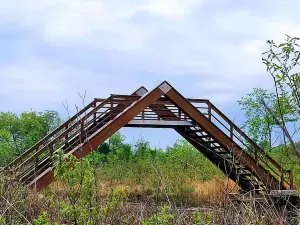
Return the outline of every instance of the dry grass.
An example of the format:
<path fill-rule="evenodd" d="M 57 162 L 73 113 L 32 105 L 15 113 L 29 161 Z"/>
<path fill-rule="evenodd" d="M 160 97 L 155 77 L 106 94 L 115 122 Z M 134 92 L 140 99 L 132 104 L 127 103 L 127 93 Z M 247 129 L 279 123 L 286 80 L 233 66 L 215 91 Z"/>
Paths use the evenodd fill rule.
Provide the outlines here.
<path fill-rule="evenodd" d="M 220 203 L 224 200 L 227 193 L 235 193 L 238 191 L 238 187 L 236 183 L 223 177 L 216 177 L 211 180 L 207 181 L 199 181 L 187 180 L 181 183 L 181 187 L 187 189 L 183 192 L 179 192 L 182 196 L 175 195 L 182 199 L 191 200 L 195 204 L 211 203 L 212 204 L 216 203 Z M 124 182 L 120 182 L 102 181 L 98 183 L 98 193 L 100 198 L 106 198 L 112 190 L 120 189 L 125 190 L 129 199 L 133 201 L 155 197 L 158 191 L 163 195 L 168 196 L 172 196 L 171 190 L 170 193 L 162 187 L 156 187 L 152 184 L 147 186 L 132 181 Z M 60 195 L 64 193 L 64 187 L 63 183 L 59 181 L 54 181 L 50 186 L 51 192 Z"/>
<path fill-rule="evenodd" d="M 185 181 L 184 186 L 190 186 L 192 191 L 188 193 L 184 192 L 182 197 L 198 202 L 200 207 L 190 208 L 187 204 L 182 207 L 177 207 L 173 200 L 167 203 L 170 208 L 169 213 L 175 217 L 170 224 L 178 225 L 199 224 L 226 224 L 239 225 L 252 224 L 271 225 L 296 224 L 293 222 L 288 222 L 286 218 L 281 216 L 274 208 L 266 203 L 266 205 L 258 207 L 255 202 L 238 204 L 230 201 L 224 204 L 223 200 L 226 199 L 226 194 L 230 191 L 235 192 L 239 189 L 234 182 L 221 177 L 217 177 L 211 180 L 203 182 L 199 181 Z M 98 188 L 99 198 L 104 199 L 110 194 L 112 189 L 117 190 L 125 190 L 128 196 L 125 204 L 113 211 L 113 213 L 104 218 L 99 224 L 125 224 L 138 225 L 147 218 L 149 218 L 161 210 L 160 205 L 166 202 L 155 202 L 154 194 L 146 191 L 143 185 L 133 182 L 123 183 L 103 181 L 99 183 Z M 42 211 L 47 211 L 50 221 L 60 221 L 59 210 L 56 208 L 51 208 L 50 203 L 51 195 L 59 196 L 59 200 L 66 198 L 63 183 L 57 181 L 52 183 L 49 189 L 41 193 L 29 190 L 23 205 L 20 209 L 24 207 L 31 210 L 25 212 L 20 210 L 28 220 L 32 221 L 40 215 Z M 134 203 L 129 196 L 143 195 L 145 201 L 138 201 Z M 25 221 L 21 219 L 13 219 L 6 215 L 7 221 Z M 9 212 L 15 215 L 16 218 L 21 216 L 14 211 Z M 105 203 L 101 202 L 98 207 L 102 207 Z M 6 224 L 24 224 L 16 222 Z M 58 198 L 52 198 L 53 201 Z M 210 203 L 205 205 L 204 203 Z"/>
<path fill-rule="evenodd" d="M 205 202 L 218 203 L 224 200 L 227 193 L 235 193 L 238 191 L 238 187 L 234 181 L 226 179 L 222 177 L 217 177 L 209 181 L 201 182 L 197 182 L 193 181 L 190 185 L 194 187 L 194 191 L 193 195 L 198 199 Z"/>

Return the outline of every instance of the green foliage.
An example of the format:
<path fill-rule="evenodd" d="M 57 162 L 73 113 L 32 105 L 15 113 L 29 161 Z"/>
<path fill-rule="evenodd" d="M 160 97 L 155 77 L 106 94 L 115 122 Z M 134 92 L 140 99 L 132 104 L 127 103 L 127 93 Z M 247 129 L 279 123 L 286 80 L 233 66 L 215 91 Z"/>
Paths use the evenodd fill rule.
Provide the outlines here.
<path fill-rule="evenodd" d="M 18 156 L 24 152 L 24 151 L 50 132 L 62 122 L 57 112 L 53 111 L 46 111 L 42 113 L 32 112 L 24 112 L 19 115 L 14 114 L 9 112 L 1 112 L 0 115 L 0 166 L 4 166 L 14 158 Z"/>
<path fill-rule="evenodd" d="M 171 163 L 173 169 L 177 169 L 179 171 L 183 171 L 185 175 L 189 176 L 192 180 L 201 178 L 201 180 L 209 180 L 213 177 L 221 174 L 217 167 L 216 167 L 209 161 L 196 149 L 185 140 L 178 140 L 174 145 L 166 150 L 166 162 Z"/>
<path fill-rule="evenodd" d="M 263 54 L 262 62 L 266 65 L 268 71 L 272 77 L 274 82 L 275 92 L 273 93 L 260 88 L 255 88 L 253 92 L 244 97 L 238 102 L 246 114 L 246 121 L 244 125 L 244 128 L 251 138 L 260 144 L 263 149 L 271 149 L 274 144 L 286 144 L 287 140 L 292 143 L 293 148 L 285 147 L 285 148 L 293 151 L 299 158 L 299 151 L 294 146 L 293 142 L 300 141 L 295 134 L 298 132 L 300 115 L 300 78 L 299 67 L 300 51 L 299 38 L 294 38 L 287 35 L 284 43 L 278 44 L 271 40 L 267 41 L 269 46 L 269 50 Z M 278 143 L 278 137 L 280 138 Z"/>
<path fill-rule="evenodd" d="M 95 202 L 95 182 L 94 171 L 90 164 L 88 159 L 77 160 L 75 156 L 71 155 L 65 156 L 62 150 L 59 150 L 58 153 L 53 156 L 54 160 L 56 163 L 55 172 L 54 174 L 56 179 L 64 183 L 65 190 L 68 197 L 68 201 L 62 202 L 60 204 L 62 214 L 65 218 L 74 222 L 74 224 L 91 224 L 86 222 L 90 220 L 89 215 L 96 213 L 97 209 Z"/>
<path fill-rule="evenodd" d="M 123 204 L 126 199 L 127 195 L 125 190 L 123 189 L 114 189 L 116 190 L 111 190 L 110 194 L 108 196 L 107 200 L 107 204 L 103 207 L 102 211 L 104 215 L 107 215 L 117 209 L 123 206 Z"/>
<path fill-rule="evenodd" d="M 109 138 L 109 147 L 111 152 L 115 152 L 117 149 L 121 148 L 125 139 L 125 137 L 120 133 L 118 132 L 116 133 Z"/>
<path fill-rule="evenodd" d="M 211 212 L 198 212 L 200 213 L 195 213 L 193 216 L 194 221 L 195 225 L 213 225 L 213 216 Z"/>
<path fill-rule="evenodd" d="M 289 104 L 289 102 L 286 96 L 280 96 L 277 100 L 276 94 L 272 93 L 260 88 L 254 88 L 252 92 L 241 98 L 238 102 L 241 107 L 245 112 L 246 117 L 246 121 L 243 125 L 243 127 L 251 138 L 255 141 L 262 144 L 266 149 L 266 143 L 269 148 L 272 144 L 272 139 L 274 131 L 278 128 L 278 125 L 274 119 L 273 115 L 263 106 L 262 100 L 264 100 L 277 118 L 283 118 L 286 123 L 293 122 L 297 120 Z"/>
<path fill-rule="evenodd" d="M 122 207 L 126 197 L 126 193 L 124 189 L 115 189 L 111 191 L 107 198 L 106 203 L 102 207 L 99 205 L 97 193 L 96 182 L 94 174 L 94 169 L 91 165 L 88 159 L 77 160 L 76 156 L 70 155 L 65 155 L 61 149 L 53 157 L 56 164 L 54 176 L 56 180 L 63 182 L 67 197 L 67 201 L 58 201 L 59 206 L 61 214 L 67 221 L 71 221 L 75 224 L 83 224 L 87 225 L 99 223 L 97 221 L 103 220 L 120 207 Z"/>
<path fill-rule="evenodd" d="M 48 218 L 47 213 L 45 210 L 38 218 L 34 220 L 34 225 L 50 225 L 50 222 Z"/>
<path fill-rule="evenodd" d="M 273 77 L 274 83 L 278 97 L 284 97 L 289 100 L 283 104 L 286 104 L 291 111 L 296 114 L 298 119 L 300 115 L 300 80 L 299 65 L 300 53 L 299 38 L 293 37 L 286 35 L 285 42 L 278 45 L 272 40 L 268 40 L 267 42 L 269 45 L 269 50 L 264 53 L 263 62 L 266 66 L 268 71 L 271 75 Z"/>
<path fill-rule="evenodd" d="M 159 212 L 154 214 L 154 215 L 149 218 L 142 221 L 142 225 L 165 225 L 172 224 L 172 221 L 175 217 L 176 216 L 170 213 L 169 214 L 169 209 L 171 209 L 167 206 L 163 206 Z"/>
<path fill-rule="evenodd" d="M 159 149 L 152 149 L 147 141 L 138 140 L 133 151 L 129 144 L 123 143 L 119 148 L 107 155 L 107 162 L 101 164 L 99 171 L 101 175 L 102 179 L 113 181 L 115 180 L 122 181 L 134 181 L 139 184 L 143 181 L 148 180 L 144 178 L 146 177 L 150 179 L 157 177 L 157 173 L 168 174 L 168 178 L 175 182 L 180 179 L 187 179 L 194 180 L 192 179 L 208 180 L 213 177 L 221 175 L 220 171 L 191 145 L 187 141 L 181 140 L 177 141 L 173 146 L 164 151 Z M 97 158 L 98 157 L 96 153 L 93 157 Z"/>

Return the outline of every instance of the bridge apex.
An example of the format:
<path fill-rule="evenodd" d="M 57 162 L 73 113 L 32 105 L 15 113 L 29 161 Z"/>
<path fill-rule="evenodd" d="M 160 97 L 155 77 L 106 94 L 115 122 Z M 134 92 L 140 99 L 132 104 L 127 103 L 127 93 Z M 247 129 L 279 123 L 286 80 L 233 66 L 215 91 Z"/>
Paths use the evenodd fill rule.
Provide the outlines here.
<path fill-rule="evenodd" d="M 159 85 L 159 89 L 161 89 L 165 94 L 171 90 L 172 88 L 172 86 L 166 81 L 165 81 Z"/>
<path fill-rule="evenodd" d="M 142 96 L 148 92 L 148 90 L 143 86 L 142 86 L 133 93 L 139 96 Z"/>

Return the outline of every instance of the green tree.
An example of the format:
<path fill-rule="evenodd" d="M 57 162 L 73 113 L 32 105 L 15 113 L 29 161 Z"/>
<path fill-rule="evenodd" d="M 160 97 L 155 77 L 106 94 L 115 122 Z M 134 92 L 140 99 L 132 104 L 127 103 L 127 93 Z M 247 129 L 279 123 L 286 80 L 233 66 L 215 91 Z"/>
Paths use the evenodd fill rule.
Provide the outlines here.
<path fill-rule="evenodd" d="M 2 166 L 6 164 L 14 158 L 20 155 L 27 149 L 56 128 L 61 123 L 61 119 L 58 113 L 54 111 L 46 111 L 41 113 L 33 112 L 24 112 L 19 115 L 9 112 L 1 112 L 0 115 L 0 165 Z"/>
<path fill-rule="evenodd" d="M 285 41 L 283 43 L 277 44 L 272 40 L 268 40 L 269 50 L 263 54 L 262 60 L 266 67 L 274 82 L 275 91 L 277 100 L 277 111 L 273 111 L 264 104 L 264 105 L 271 113 L 276 123 L 281 129 L 284 137 L 287 138 L 290 143 L 292 151 L 300 158 L 300 150 L 296 146 L 293 136 L 299 128 L 300 110 L 300 76 L 299 67 L 300 51 L 299 38 L 293 37 L 286 35 Z M 286 114 L 293 115 L 294 125 L 295 128 L 289 129 L 285 116 Z"/>
<path fill-rule="evenodd" d="M 239 104 L 245 112 L 246 116 L 246 121 L 243 125 L 243 127 L 252 139 L 263 147 L 272 146 L 272 135 L 274 128 L 275 124 L 273 119 L 269 112 L 264 108 L 262 104 L 261 99 L 263 99 L 268 102 L 268 103 L 273 109 L 276 101 L 276 97 L 274 93 L 270 93 L 263 89 L 259 88 L 254 88 L 252 93 L 248 94 L 244 97 L 240 98 L 242 99 L 238 101 Z"/>
<path fill-rule="evenodd" d="M 151 149 L 150 144 L 149 142 L 144 140 L 145 139 L 141 139 L 137 141 L 135 145 L 135 156 L 138 158 L 142 159 L 146 159 L 151 158 Z"/>
<path fill-rule="evenodd" d="M 124 142 L 125 138 L 120 132 L 117 132 L 109 138 L 109 148 L 111 152 L 115 152 L 117 149 L 121 148 Z"/>
<path fill-rule="evenodd" d="M 268 71 L 273 79 L 277 97 L 278 98 L 281 96 L 285 96 L 289 101 L 284 103 L 289 105 L 290 110 L 292 110 L 299 119 L 300 113 L 300 74 L 299 69 L 300 51 L 299 38 L 293 37 L 286 35 L 285 42 L 278 45 L 272 40 L 268 40 L 267 42 L 269 45 L 269 50 L 263 54 L 263 62 L 266 66 Z"/>

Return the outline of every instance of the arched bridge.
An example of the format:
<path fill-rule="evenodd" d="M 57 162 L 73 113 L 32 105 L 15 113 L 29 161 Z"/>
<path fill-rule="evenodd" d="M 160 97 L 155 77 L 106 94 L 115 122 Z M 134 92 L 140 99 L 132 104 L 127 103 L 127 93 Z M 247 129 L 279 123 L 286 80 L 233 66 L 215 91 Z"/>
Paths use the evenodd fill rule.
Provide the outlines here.
<path fill-rule="evenodd" d="M 181 135 L 229 177 L 237 183 L 243 191 L 269 192 L 273 190 L 286 190 L 293 189 L 293 180 L 291 172 L 283 168 L 254 142 L 216 107 L 209 100 L 201 99 L 189 99 L 184 97 L 166 81 L 150 91 L 142 87 L 130 95 L 111 94 L 107 99 L 95 99 L 83 109 L 12 162 L 6 168 L 15 168 L 18 172 L 18 179 L 23 183 L 41 190 L 54 180 L 54 163 L 51 156 L 59 149 L 63 150 L 65 154 L 73 154 L 79 159 L 87 155 L 116 132 L 123 127 L 136 127 L 169 128 L 173 129 Z"/>

